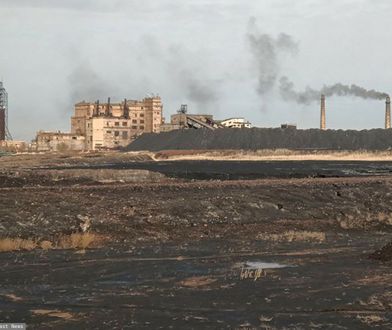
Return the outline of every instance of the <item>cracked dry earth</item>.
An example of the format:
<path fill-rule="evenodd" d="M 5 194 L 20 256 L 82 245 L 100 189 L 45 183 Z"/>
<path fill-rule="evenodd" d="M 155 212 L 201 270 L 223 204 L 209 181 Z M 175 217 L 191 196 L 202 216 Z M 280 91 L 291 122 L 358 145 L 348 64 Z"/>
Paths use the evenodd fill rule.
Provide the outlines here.
<path fill-rule="evenodd" d="M 102 244 L 87 250 L 59 249 L 1 252 L 0 293 L 0 321 L 5 322 L 26 322 L 31 329 L 70 328 L 120 329 L 129 328 L 193 329 L 198 328 L 225 329 L 331 329 L 392 328 L 392 279 L 391 264 L 372 259 L 368 256 L 391 241 L 392 209 L 392 176 L 334 178 L 275 179 L 224 181 L 182 181 L 158 176 L 143 182 L 87 182 L 67 177 L 67 183 L 46 181 L 45 185 L 30 184 L 28 175 L 21 184 L 13 185 L 10 179 L 0 187 L 0 238 L 18 237 L 39 242 L 80 231 L 82 219 L 89 219 L 89 231 L 107 238 Z"/>

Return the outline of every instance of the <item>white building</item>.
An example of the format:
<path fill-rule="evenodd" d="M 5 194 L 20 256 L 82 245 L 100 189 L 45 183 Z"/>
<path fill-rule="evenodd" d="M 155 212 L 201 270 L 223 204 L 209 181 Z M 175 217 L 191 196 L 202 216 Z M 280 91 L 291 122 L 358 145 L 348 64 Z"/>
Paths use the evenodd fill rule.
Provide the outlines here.
<path fill-rule="evenodd" d="M 231 128 L 251 128 L 251 123 L 244 118 L 242 117 L 235 117 L 237 118 L 232 118 L 226 119 L 220 122 L 220 124 L 226 127 Z"/>

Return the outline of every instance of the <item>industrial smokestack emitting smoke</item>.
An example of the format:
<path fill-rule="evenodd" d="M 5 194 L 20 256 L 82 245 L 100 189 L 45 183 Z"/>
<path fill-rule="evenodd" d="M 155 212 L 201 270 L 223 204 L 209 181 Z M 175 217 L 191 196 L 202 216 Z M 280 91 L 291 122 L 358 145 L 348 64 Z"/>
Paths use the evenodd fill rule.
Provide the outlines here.
<path fill-rule="evenodd" d="M 320 129 L 322 130 L 326 130 L 326 104 L 325 95 L 321 95 L 321 101 L 320 124 Z"/>
<path fill-rule="evenodd" d="M 390 129 L 391 127 L 391 103 L 390 98 L 388 95 L 386 98 L 386 105 L 385 122 L 385 129 Z"/>
<path fill-rule="evenodd" d="M 282 77 L 280 80 L 280 92 L 283 99 L 287 101 L 294 101 L 300 104 L 309 104 L 318 100 L 320 94 L 327 96 L 352 96 L 367 99 L 380 100 L 384 99 L 389 96 L 387 93 L 381 92 L 374 90 L 368 90 L 364 88 L 354 84 L 350 85 L 346 85 L 339 83 L 332 85 L 328 86 L 324 86 L 321 90 L 316 90 L 308 87 L 304 91 L 300 92 L 296 91 L 292 82 L 286 77 Z"/>

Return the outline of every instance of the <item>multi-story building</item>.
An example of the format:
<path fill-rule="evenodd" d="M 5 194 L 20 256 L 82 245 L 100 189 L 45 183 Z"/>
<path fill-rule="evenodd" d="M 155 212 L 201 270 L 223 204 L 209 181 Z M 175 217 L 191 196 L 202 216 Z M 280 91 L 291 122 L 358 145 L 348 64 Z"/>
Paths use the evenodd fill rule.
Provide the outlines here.
<path fill-rule="evenodd" d="M 127 145 L 131 142 L 139 135 L 143 133 L 159 133 L 162 122 L 162 113 L 163 107 L 160 97 L 149 97 L 141 101 L 131 100 L 125 100 L 120 103 L 111 103 L 109 98 L 108 103 L 91 103 L 83 101 L 75 105 L 75 111 L 74 115 L 71 119 L 71 133 L 78 134 L 86 137 L 86 149 L 91 150 L 113 148 Z"/>

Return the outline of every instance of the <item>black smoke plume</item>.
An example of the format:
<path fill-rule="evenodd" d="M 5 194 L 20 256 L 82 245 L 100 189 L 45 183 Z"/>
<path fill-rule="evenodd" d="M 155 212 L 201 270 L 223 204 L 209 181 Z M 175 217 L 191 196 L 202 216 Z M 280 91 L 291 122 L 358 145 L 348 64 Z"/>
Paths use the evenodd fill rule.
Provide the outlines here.
<path fill-rule="evenodd" d="M 280 80 L 280 92 L 283 99 L 287 101 L 294 101 L 300 104 L 309 104 L 319 100 L 321 94 L 327 96 L 349 96 L 358 97 L 364 99 L 382 100 L 389 96 L 388 94 L 383 92 L 377 91 L 373 89 L 369 90 L 362 87 L 354 84 L 348 85 L 337 83 L 333 85 L 325 86 L 318 90 L 309 87 L 304 90 L 300 92 L 295 90 L 294 84 L 286 77 L 282 77 Z"/>

